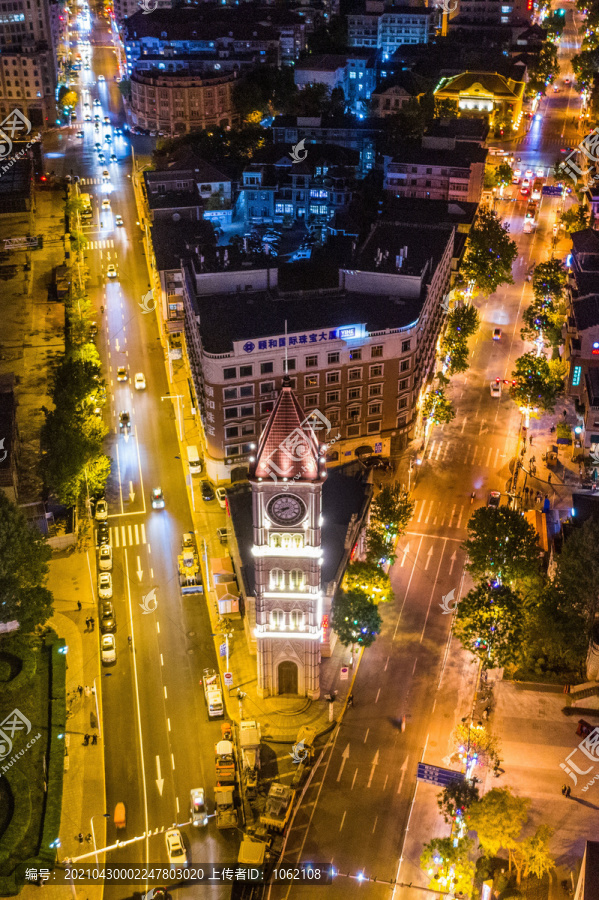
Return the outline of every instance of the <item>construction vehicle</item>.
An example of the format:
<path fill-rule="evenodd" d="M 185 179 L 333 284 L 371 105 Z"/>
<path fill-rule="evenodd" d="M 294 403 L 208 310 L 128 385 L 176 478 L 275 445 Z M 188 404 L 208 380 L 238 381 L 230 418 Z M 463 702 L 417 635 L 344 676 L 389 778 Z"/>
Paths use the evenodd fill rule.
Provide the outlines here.
<path fill-rule="evenodd" d="M 179 578 L 181 593 L 186 594 L 203 593 L 203 585 L 199 558 L 196 551 L 195 540 L 192 533 L 186 533 L 183 535 L 182 552 L 178 557 Z"/>
<path fill-rule="evenodd" d="M 215 746 L 215 770 L 217 783 L 222 785 L 235 784 L 236 778 L 236 770 L 234 746 L 231 739 L 232 735 L 230 726 L 227 722 L 221 726 L 222 738 Z"/>
<path fill-rule="evenodd" d="M 249 795 L 255 794 L 257 787 L 260 764 L 260 743 L 261 737 L 259 724 L 255 721 L 251 720 L 241 720 L 239 728 L 239 742 L 241 761 L 241 770 L 244 781 L 245 788 Z"/>
<path fill-rule="evenodd" d="M 287 786 L 279 783 L 273 783 L 269 791 L 266 802 L 264 813 L 260 815 L 260 823 L 269 829 L 278 832 L 282 832 L 287 824 L 291 814 L 295 792 L 294 790 Z"/>
<path fill-rule="evenodd" d="M 209 718 L 215 718 L 223 715 L 224 711 L 222 691 L 220 675 L 213 669 L 204 669 L 203 674 L 203 684 L 208 713 Z"/>
<path fill-rule="evenodd" d="M 312 763 L 314 754 L 314 745 L 316 734 L 316 730 L 309 726 L 302 726 L 299 730 L 293 750 L 294 754 L 294 763 L 296 763 L 296 768 L 292 782 L 292 787 L 299 787 Z"/>
<path fill-rule="evenodd" d="M 215 788 L 215 815 L 217 828 L 221 829 L 238 827 L 238 819 L 237 812 L 234 805 L 234 795 L 232 786 L 221 786 L 217 784 Z"/>

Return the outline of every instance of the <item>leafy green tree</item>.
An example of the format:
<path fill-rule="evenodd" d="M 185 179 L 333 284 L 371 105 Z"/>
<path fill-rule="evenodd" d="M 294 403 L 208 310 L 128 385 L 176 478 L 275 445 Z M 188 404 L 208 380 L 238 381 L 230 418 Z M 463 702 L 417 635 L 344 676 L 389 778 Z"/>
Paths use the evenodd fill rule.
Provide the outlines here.
<path fill-rule="evenodd" d="M 521 330 L 521 336 L 523 340 L 535 341 L 540 338 L 547 346 L 558 347 L 562 342 L 562 326 L 566 316 L 566 306 L 563 300 L 555 300 L 550 297 L 541 298 L 537 296 L 530 305 L 523 313 L 523 326 Z"/>
<path fill-rule="evenodd" d="M 469 720 L 463 720 L 453 728 L 450 741 L 454 749 L 451 758 L 459 760 L 464 766 L 476 756 L 479 764 L 483 765 L 499 761 L 499 744 L 497 739 L 485 726 L 482 722 L 475 723 Z"/>
<path fill-rule="evenodd" d="M 434 838 L 424 846 L 420 859 L 421 867 L 430 877 L 429 887 L 453 894 L 461 894 L 470 898 L 472 893 L 475 870 L 475 864 L 469 860 L 469 854 L 473 847 L 473 842 L 467 838 L 460 839 L 454 844 L 453 838 Z"/>
<path fill-rule="evenodd" d="M 596 73 L 599 69 L 599 48 L 591 50 L 584 50 L 580 53 L 573 56 L 571 60 L 572 67 L 576 77 L 577 84 L 582 88 L 590 88 L 593 86 Z"/>
<path fill-rule="evenodd" d="M 524 840 L 515 847 L 512 852 L 513 861 L 517 871 L 518 883 L 520 885 L 522 872 L 528 878 L 531 874 L 540 879 L 555 868 L 555 860 L 549 851 L 548 844 L 554 833 L 554 828 L 543 823 L 537 829 L 534 835 Z"/>
<path fill-rule="evenodd" d="M 118 82 L 118 87 L 121 94 L 127 101 L 131 99 L 131 79 L 124 79 Z"/>
<path fill-rule="evenodd" d="M 79 252 L 85 249 L 89 243 L 88 239 L 84 233 L 75 229 L 71 229 L 70 233 L 70 237 L 71 249 L 75 252 Z"/>
<path fill-rule="evenodd" d="M 426 396 L 423 405 L 422 413 L 424 418 L 430 420 L 434 425 L 450 423 L 455 417 L 456 413 L 450 400 L 446 397 L 444 387 L 440 387 L 431 389 Z"/>
<path fill-rule="evenodd" d="M 536 297 L 543 299 L 549 297 L 555 300 L 561 299 L 563 295 L 567 278 L 567 272 L 561 259 L 551 259 L 536 266 L 533 276 L 533 292 Z"/>
<path fill-rule="evenodd" d="M 588 634 L 595 619 L 599 606 L 599 555 L 596 550 L 599 545 L 599 522 L 590 519 L 579 528 L 572 532 L 566 541 L 558 558 L 555 582 L 562 594 L 569 599 L 571 603 L 581 604 L 586 618 L 586 629 Z"/>
<path fill-rule="evenodd" d="M 456 779 L 448 784 L 438 796 L 438 806 L 446 822 L 450 823 L 454 821 L 458 812 L 465 814 L 469 809 L 471 805 L 479 799 L 478 789 L 475 783 L 466 779 L 462 780 Z"/>
<path fill-rule="evenodd" d="M 323 115 L 328 108 L 330 103 L 330 93 L 328 87 L 322 83 L 316 83 L 307 85 L 300 90 L 295 97 L 295 114 L 299 116 L 316 117 Z"/>
<path fill-rule="evenodd" d="M 565 593 L 556 582 L 549 582 L 537 593 L 532 601 L 527 604 L 525 611 L 526 620 L 524 637 L 522 643 L 523 667 L 528 671 L 540 674 L 552 673 L 578 677 L 583 682 L 583 670 L 588 648 L 589 634 L 587 603 L 576 593 Z"/>
<path fill-rule="evenodd" d="M 539 410 L 544 411 L 553 411 L 557 398 L 563 388 L 563 382 L 553 376 L 548 362 L 544 356 L 538 356 L 532 351 L 516 359 L 516 367 L 512 373 L 512 378 L 515 383 L 510 388 L 510 394 L 515 403 L 525 412 L 527 426 L 531 415 Z"/>
<path fill-rule="evenodd" d="M 469 823 L 470 829 L 476 831 L 480 846 L 485 856 L 494 857 L 503 849 L 510 851 L 510 869 L 511 867 L 511 852 L 516 848 L 519 835 L 528 817 L 528 811 L 531 803 L 529 799 L 515 796 L 508 787 L 491 789 L 479 801 L 472 804 L 469 811 L 470 817 Z"/>
<path fill-rule="evenodd" d="M 476 510 L 468 522 L 468 537 L 463 546 L 468 556 L 468 561 L 465 567 L 475 579 L 494 579 L 506 584 L 512 584 L 533 577 L 539 570 L 539 551 L 536 531 L 519 512 L 504 506 L 498 507 L 482 507 Z"/>
<path fill-rule="evenodd" d="M 375 603 L 392 601 L 394 597 L 389 576 L 377 563 L 357 561 L 350 564 L 346 571 L 343 588 L 348 591 L 358 590 L 367 594 L 371 600 Z"/>
<path fill-rule="evenodd" d="M 51 549 L 39 531 L 28 523 L 22 511 L 0 490 L 0 622 L 18 621 L 23 632 L 31 634 L 39 625 L 44 625 L 53 613 L 53 597 L 46 585 Z"/>
<path fill-rule="evenodd" d="M 501 162 L 494 170 L 494 186 L 508 186 L 512 184 L 513 177 L 514 173 L 510 165 L 506 162 Z"/>
<path fill-rule="evenodd" d="M 391 564 L 395 561 L 396 557 L 394 550 L 394 544 L 390 532 L 385 529 L 380 528 L 377 524 L 366 529 L 366 557 L 367 561 L 380 566 L 384 564 Z"/>
<path fill-rule="evenodd" d="M 491 294 L 502 284 L 513 284 L 511 268 L 517 256 L 517 246 L 509 237 L 509 227 L 501 222 L 495 213 L 483 208 L 479 213 L 475 224 L 468 235 L 465 258 L 461 271 L 467 282 L 473 282 L 481 293 L 487 296 Z"/>
<path fill-rule="evenodd" d="M 462 645 L 480 659 L 483 668 L 491 668 L 512 666 L 520 661 L 524 619 L 521 597 L 508 586 L 499 584 L 493 585 L 485 582 L 472 589 L 458 605 L 454 627 L 454 635 L 461 641 Z"/>
<path fill-rule="evenodd" d="M 385 485 L 371 504 L 371 522 L 383 528 L 390 528 L 396 537 L 404 533 L 413 515 L 414 503 L 407 492 L 403 490 L 399 484 Z"/>
<path fill-rule="evenodd" d="M 439 99 L 435 98 L 435 115 L 442 118 L 444 117 L 449 118 L 457 116 L 459 111 L 457 101 L 444 98 Z"/>
<path fill-rule="evenodd" d="M 450 312 L 447 318 L 447 323 L 441 347 L 441 359 L 448 362 L 448 371 L 450 375 L 466 371 L 469 365 L 468 360 L 468 350 L 467 339 L 476 332 L 479 326 L 480 320 L 478 312 L 472 304 L 466 304 L 457 307 Z"/>
<path fill-rule="evenodd" d="M 546 41 L 543 45 L 529 68 L 529 82 L 527 86 L 527 94 L 532 95 L 539 93 L 544 94 L 546 89 L 547 83 L 551 83 L 559 73 L 559 66 L 557 58 L 557 47 L 551 41 Z"/>
<path fill-rule="evenodd" d="M 570 233 L 586 229 L 588 227 L 589 215 L 585 208 L 581 205 L 575 205 L 561 213 L 561 222 L 566 232 Z"/>
<path fill-rule="evenodd" d="M 356 645 L 367 648 L 374 642 L 381 629 L 382 621 L 376 604 L 372 602 L 368 595 L 359 589 L 349 591 L 338 591 L 332 604 L 331 619 L 331 625 L 343 645 L 351 647 L 353 660 L 354 649 Z"/>
<path fill-rule="evenodd" d="M 427 122 L 426 108 L 420 104 L 416 98 L 410 98 L 405 105 L 386 121 L 389 130 L 388 143 L 388 148 L 391 153 L 398 143 L 408 140 L 420 140 L 426 128 Z"/>

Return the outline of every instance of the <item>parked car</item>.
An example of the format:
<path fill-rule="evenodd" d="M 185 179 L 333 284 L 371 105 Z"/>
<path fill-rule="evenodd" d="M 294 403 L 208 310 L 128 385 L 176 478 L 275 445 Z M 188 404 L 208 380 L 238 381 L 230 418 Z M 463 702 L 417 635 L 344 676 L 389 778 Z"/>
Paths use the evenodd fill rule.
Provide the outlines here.
<path fill-rule="evenodd" d="M 111 571 L 113 566 L 112 551 L 111 547 L 105 544 L 100 547 L 98 562 L 98 566 L 101 571 Z"/>
<path fill-rule="evenodd" d="M 201 491 L 203 500 L 209 502 L 215 499 L 215 495 L 214 490 L 211 484 L 206 480 L 201 481 Z"/>
<path fill-rule="evenodd" d="M 103 572 L 99 574 L 98 583 L 98 596 L 102 599 L 111 599 L 113 594 L 112 581 L 111 573 Z"/>
<path fill-rule="evenodd" d="M 116 661 L 116 641 L 113 634 L 106 634 L 102 636 L 101 643 L 101 661 L 103 665 L 113 665 Z"/>
<path fill-rule="evenodd" d="M 97 541 L 97 546 L 101 547 L 104 545 L 109 545 L 110 539 L 110 535 L 108 523 L 106 521 L 102 521 L 98 523 L 96 535 Z"/>
<path fill-rule="evenodd" d="M 100 632 L 104 634 L 112 633 L 116 632 L 117 625 L 113 606 L 111 602 L 108 601 L 102 604 L 100 618 L 99 622 Z"/>
<path fill-rule="evenodd" d="M 488 503 L 488 507 L 499 507 L 501 495 L 499 491 L 493 491 L 489 493 Z"/>
<path fill-rule="evenodd" d="M 97 521 L 106 520 L 108 515 L 107 508 L 107 503 L 105 499 L 101 499 L 96 502 L 95 517 Z"/>
<path fill-rule="evenodd" d="M 224 487 L 217 487 L 215 493 L 219 504 L 222 508 L 226 508 L 226 491 Z"/>
<path fill-rule="evenodd" d="M 190 813 L 192 824 L 195 826 L 203 826 L 207 825 L 208 820 L 205 801 L 205 791 L 201 788 L 191 790 L 190 795 Z"/>

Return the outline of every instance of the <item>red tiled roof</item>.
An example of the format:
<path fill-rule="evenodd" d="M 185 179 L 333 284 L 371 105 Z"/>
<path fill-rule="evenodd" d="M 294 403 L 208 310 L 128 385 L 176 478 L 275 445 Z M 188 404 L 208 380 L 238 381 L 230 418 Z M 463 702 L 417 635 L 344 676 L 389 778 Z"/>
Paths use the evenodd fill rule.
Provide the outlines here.
<path fill-rule="evenodd" d="M 297 400 L 289 383 L 285 379 L 278 398 L 266 427 L 262 433 L 252 473 L 255 478 L 267 478 L 275 476 L 274 480 L 317 481 L 322 477 L 319 471 L 319 444 L 316 436 Z"/>

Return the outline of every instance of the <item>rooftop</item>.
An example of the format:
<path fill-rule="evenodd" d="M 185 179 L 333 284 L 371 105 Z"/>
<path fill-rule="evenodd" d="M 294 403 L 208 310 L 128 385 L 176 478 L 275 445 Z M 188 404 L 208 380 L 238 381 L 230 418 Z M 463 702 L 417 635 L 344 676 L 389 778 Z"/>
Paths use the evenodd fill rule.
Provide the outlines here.
<path fill-rule="evenodd" d="M 458 143 L 453 150 L 424 147 L 414 143 L 408 143 L 398 146 L 394 153 L 393 158 L 393 163 L 405 163 L 426 166 L 445 166 L 466 168 L 475 163 L 484 163 L 488 154 L 488 150 L 477 143 L 463 141 Z"/>
<path fill-rule="evenodd" d="M 373 227 L 359 254 L 356 268 L 367 271 L 389 272 L 404 275 L 423 275 L 428 267 L 427 278 L 443 256 L 453 230 L 450 224 L 440 225 L 434 228 L 420 228 L 412 225 L 387 222 L 378 222 Z"/>
<path fill-rule="evenodd" d="M 507 78 L 497 73 L 478 71 L 472 72 L 468 71 L 447 79 L 438 87 L 435 93 L 444 93 L 457 94 L 470 91 L 475 85 L 480 85 L 483 90 L 496 96 L 509 98 L 520 95 L 524 89 L 524 82 L 515 82 L 513 88 L 509 84 Z"/>
<path fill-rule="evenodd" d="M 450 223 L 459 226 L 471 226 L 475 219 L 479 205 L 475 202 L 457 201 L 431 200 L 416 198 L 404 198 L 388 197 L 385 201 L 383 214 L 385 219 L 392 219 L 397 222 L 416 224 L 429 224 Z"/>
<path fill-rule="evenodd" d="M 574 232 L 570 235 L 574 251 L 580 253 L 599 255 L 599 231 L 588 228 L 577 232 Z"/>
<path fill-rule="evenodd" d="M 599 326 L 599 292 L 575 301 L 574 299 L 572 306 L 578 329 L 582 331 Z M 595 286 L 597 291 L 599 291 L 599 285 L 597 285 L 597 279 L 595 279 Z"/>

